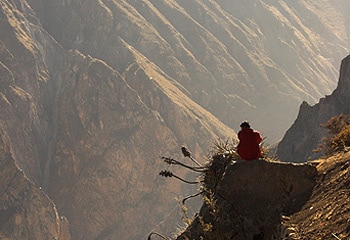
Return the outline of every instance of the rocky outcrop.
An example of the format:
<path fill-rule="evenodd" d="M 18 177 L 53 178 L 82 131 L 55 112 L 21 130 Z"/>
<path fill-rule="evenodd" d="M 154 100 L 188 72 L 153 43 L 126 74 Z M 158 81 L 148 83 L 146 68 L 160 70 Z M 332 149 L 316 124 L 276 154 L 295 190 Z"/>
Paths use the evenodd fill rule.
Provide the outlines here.
<path fill-rule="evenodd" d="M 251 162 L 231 162 L 225 171 L 222 171 L 226 161 L 230 162 L 232 158 L 219 155 L 213 157 L 212 163 L 204 178 L 204 185 L 207 192 L 204 196 L 204 203 L 201 210 L 187 228 L 177 239 L 235 239 L 240 240 L 251 239 L 255 240 L 262 239 L 288 239 L 292 240 L 303 239 L 348 239 L 350 235 L 349 228 L 350 219 L 349 184 L 350 152 L 345 153 L 338 153 L 328 157 L 302 164 L 269 162 L 258 160 Z"/>
<path fill-rule="evenodd" d="M 350 114 L 350 107 L 349 103 L 350 97 L 350 56 L 348 56 L 342 60 L 340 71 L 338 86 L 330 96 L 320 99 L 319 103 L 312 106 L 305 102 L 301 106 L 298 116 L 294 123 L 287 132 L 278 146 L 277 153 L 278 157 L 284 161 L 289 161 L 304 162 L 308 160 L 317 158 L 321 153 L 316 154 L 312 151 L 317 148 L 320 141 L 327 133 L 325 129 L 319 125 L 326 123 L 331 117 L 341 114 Z"/>
<path fill-rule="evenodd" d="M 4 138 L 3 132 L 0 132 L 0 191 L 1 195 L 0 202 L 0 238 L 5 240 L 44 239 L 71 240 L 68 221 L 65 217 L 60 216 L 55 205 L 41 188 L 36 187 L 34 183 L 27 177 L 22 169 L 17 165 L 12 157 L 8 140 Z"/>
<path fill-rule="evenodd" d="M 250 162 L 231 162 L 227 167 L 222 177 L 216 176 L 218 181 L 214 181 L 212 176 L 208 186 L 207 181 L 205 186 L 209 187 L 208 191 L 204 198 L 204 203 L 199 213 L 188 228 L 177 238 L 178 240 L 191 239 L 235 239 L 240 240 L 263 239 L 272 239 L 273 236 L 280 240 L 280 232 L 282 219 L 282 215 L 286 216 L 298 211 L 310 197 L 316 181 L 317 169 L 310 164 L 297 164 L 274 162 L 270 162 L 263 160 L 255 160 Z M 222 161 L 227 161 L 227 156 L 214 156 L 214 161 L 218 158 Z M 204 178 L 206 180 L 208 176 Z"/>

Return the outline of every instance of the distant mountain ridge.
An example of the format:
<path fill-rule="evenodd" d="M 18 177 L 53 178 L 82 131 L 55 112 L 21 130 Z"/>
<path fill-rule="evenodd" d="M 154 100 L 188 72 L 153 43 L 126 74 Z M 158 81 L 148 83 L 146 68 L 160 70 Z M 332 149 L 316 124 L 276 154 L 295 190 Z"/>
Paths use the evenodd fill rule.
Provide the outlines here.
<path fill-rule="evenodd" d="M 335 80 L 340 59 L 347 53 L 348 41 L 347 15 L 343 10 L 350 9 L 349 3 L 343 0 L 336 3 L 328 0 L 316 1 L 307 0 L 287 2 L 263 1 L 198 1 L 130 1 L 47 1 L 31 0 L 31 5 L 36 11 L 45 29 L 65 48 L 75 49 L 102 60 L 122 74 L 134 60 L 128 57 L 129 46 L 135 49 L 156 65 L 166 74 L 168 79 L 177 83 L 185 94 L 212 113 L 231 128 L 237 129 L 241 120 L 248 119 L 265 134 L 270 143 L 278 142 L 296 117 L 299 104 L 305 100 L 313 104 L 321 97 L 331 92 L 336 86 Z"/>
<path fill-rule="evenodd" d="M 278 141 L 291 122 L 302 99 L 312 103 L 335 88 L 334 77 L 337 73 L 337 62 L 346 51 L 348 40 L 346 20 L 349 7 L 349 1 L 309 0 L 295 2 L 271 1 L 215 1 L 129 0 L 125 1 L 109 0 L 6 0 L 0 2 L 0 118 L 1 144 L 6 146 L 6 166 L 17 166 L 4 175 L 6 179 L 19 170 L 23 171 L 23 179 L 37 198 L 32 204 L 38 206 L 46 202 L 55 217 L 36 225 L 40 227 L 62 224 L 62 230 L 54 228 L 44 232 L 55 235 L 62 233 L 61 239 L 139 239 L 164 219 L 164 212 L 177 208 L 175 197 L 189 194 L 193 190 L 164 180 L 157 175 L 163 166 L 159 155 L 169 155 L 179 158 L 178 149 L 183 144 L 187 145 L 195 158 L 203 160 L 215 139 L 235 139 L 240 120 L 247 119 L 272 142 Z M 2 196 L 0 210 L 2 225 L 32 229 L 26 222 L 13 223 L 21 209 L 7 209 L 13 202 Z M 173 216 L 164 226 L 171 231 L 178 218 Z M 20 187 L 10 181 L 4 181 L 3 190 Z M 13 232 L 0 232 L 0 236 L 15 239 Z M 33 213 L 33 220 L 40 211 L 39 206 Z M 21 202 L 26 203 L 25 194 L 21 194 Z M 178 174 L 187 174 L 179 169 Z"/>

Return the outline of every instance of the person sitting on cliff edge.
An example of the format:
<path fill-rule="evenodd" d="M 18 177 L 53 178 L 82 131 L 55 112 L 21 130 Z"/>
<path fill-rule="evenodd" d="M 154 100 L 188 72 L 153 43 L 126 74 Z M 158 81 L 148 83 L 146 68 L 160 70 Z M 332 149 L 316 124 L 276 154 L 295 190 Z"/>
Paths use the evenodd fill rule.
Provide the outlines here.
<path fill-rule="evenodd" d="M 259 144 L 261 143 L 263 139 L 259 131 L 251 129 L 249 122 L 245 121 L 240 124 L 241 129 L 238 133 L 239 144 L 238 144 L 237 148 L 237 152 L 241 158 L 245 160 L 250 161 L 254 159 L 258 159 L 262 157 L 260 146 Z"/>

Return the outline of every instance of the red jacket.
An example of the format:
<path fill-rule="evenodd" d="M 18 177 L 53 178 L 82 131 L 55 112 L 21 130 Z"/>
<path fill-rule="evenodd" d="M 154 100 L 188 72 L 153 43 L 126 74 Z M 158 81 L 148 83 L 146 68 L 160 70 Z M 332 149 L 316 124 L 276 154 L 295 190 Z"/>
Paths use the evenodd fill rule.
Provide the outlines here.
<path fill-rule="evenodd" d="M 261 143 L 262 139 L 262 138 L 261 134 L 257 131 L 250 128 L 242 128 L 242 129 L 238 134 L 238 138 L 240 141 L 237 147 L 237 152 L 240 156 L 242 159 L 249 160 L 257 159 L 261 157 L 261 152 L 259 144 Z"/>

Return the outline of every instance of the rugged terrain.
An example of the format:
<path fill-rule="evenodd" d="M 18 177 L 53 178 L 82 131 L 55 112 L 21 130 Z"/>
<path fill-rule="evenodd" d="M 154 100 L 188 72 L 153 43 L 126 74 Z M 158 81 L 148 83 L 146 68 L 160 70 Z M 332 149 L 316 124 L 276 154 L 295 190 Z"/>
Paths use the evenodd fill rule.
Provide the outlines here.
<path fill-rule="evenodd" d="M 71 239 L 68 221 L 65 217 L 60 216 L 55 205 L 52 201 L 42 189 L 37 187 L 25 174 L 21 168 L 17 165 L 12 157 L 9 145 L 8 139 L 4 138 L 3 132 L 0 130 L 0 190 L 1 196 L 0 203 L 1 207 L 0 212 L 0 239 L 4 240 L 19 239 L 60 239 L 69 240 Z"/>
<path fill-rule="evenodd" d="M 0 115 L 2 180 L 0 202 L 0 236 L 6 239 L 54 238 L 59 239 L 140 239 L 157 226 L 171 230 L 178 219 L 174 212 L 178 207 L 174 198 L 194 191 L 178 183 L 166 181 L 157 175 L 164 165 L 158 155 L 179 156 L 178 150 L 183 143 L 191 149 L 194 157 L 202 160 L 215 139 L 235 138 L 235 129 L 243 119 L 253 120 L 252 125 L 260 129 L 271 142 L 278 141 L 295 116 L 300 102 L 307 99 L 310 103 L 334 90 L 339 60 L 348 52 L 348 17 L 349 1 L 309 0 L 287 2 L 279 1 L 218 1 L 126 0 L 1 0 L 0 6 Z M 186 171 L 179 169 L 178 174 L 187 175 Z"/>
<path fill-rule="evenodd" d="M 176 239 L 180 240 L 191 239 L 235 239 L 239 240 L 252 239 L 273 239 L 273 237 L 279 237 L 280 233 L 275 231 L 280 229 L 281 218 L 282 214 L 290 214 L 299 210 L 311 194 L 313 188 L 315 184 L 316 170 L 312 165 L 301 165 L 282 163 L 270 162 L 262 160 L 255 160 L 250 162 L 242 161 L 234 161 L 234 159 L 228 163 L 227 167 L 221 176 L 210 169 L 217 169 L 216 162 L 221 162 L 230 160 L 231 156 L 214 156 L 213 164 L 204 178 L 205 202 L 199 213 L 185 232 Z M 210 175 L 215 175 L 216 181 L 213 181 L 214 176 Z"/>
<path fill-rule="evenodd" d="M 202 208 L 185 231 L 176 238 L 180 240 L 189 239 L 211 239 L 215 240 L 226 239 L 248 240 L 253 239 L 325 239 L 350 239 L 350 153 L 340 153 L 333 156 L 302 164 L 296 164 L 255 160 L 251 162 L 236 162 L 226 156 L 214 156 L 213 163 L 217 157 L 222 161 L 229 161 L 226 171 L 214 181 L 212 177 L 208 180 L 206 175 L 204 186 L 209 187 L 204 195 L 204 202 Z M 208 175 L 213 174 L 210 170 Z"/>
<path fill-rule="evenodd" d="M 213 114 L 231 128 L 237 129 L 241 120 L 247 119 L 264 133 L 270 143 L 278 142 L 296 117 L 299 104 L 305 100 L 312 104 L 335 88 L 339 62 L 346 54 L 349 47 L 347 22 L 350 5 L 347 0 L 333 1 L 328 0 L 272 1 L 230 1 L 226 0 L 214 1 L 207 0 L 181 1 L 168 0 L 136 1 L 99 1 L 93 0 L 77 1 L 55 0 L 28 0 L 46 31 L 60 44 L 66 49 L 77 49 L 84 54 L 100 59 L 123 75 L 135 64 L 134 54 L 142 55 L 160 69 L 167 80 L 178 87 L 180 91 Z M 147 97 L 139 84 L 132 86 L 149 106 Z"/>
<path fill-rule="evenodd" d="M 341 153 L 327 158 L 323 158 L 313 162 L 317 164 L 317 170 L 318 172 L 316 185 L 310 198 L 301 210 L 286 219 L 285 224 L 288 227 L 295 233 L 295 239 L 344 239 L 342 240 L 350 239 L 350 153 Z"/>
<path fill-rule="evenodd" d="M 317 158 L 321 153 L 315 153 L 313 150 L 317 149 L 318 145 L 323 137 L 328 135 L 325 128 L 320 125 L 325 124 L 331 117 L 340 115 L 341 114 L 350 114 L 350 55 L 343 59 L 340 67 L 340 71 L 338 85 L 331 95 L 326 96 L 320 100 L 317 104 L 311 106 L 308 102 L 303 102 L 300 108 L 298 116 L 292 126 L 290 127 L 281 141 L 278 145 L 277 152 L 278 157 L 284 161 L 299 162 L 303 162 L 308 160 Z"/>
<path fill-rule="evenodd" d="M 68 219 L 70 232 L 74 239 L 106 239 L 110 238 L 131 239 L 140 238 L 164 219 L 163 213 L 177 205 L 173 198 L 179 194 L 186 194 L 189 190 L 185 189 L 179 184 L 170 184 L 157 176 L 163 165 L 159 157 L 160 153 L 175 154 L 184 142 L 193 149 L 194 156 L 205 154 L 213 139 L 235 137 L 235 132 L 229 128 L 179 90 L 178 86 L 168 80 L 164 73 L 135 50 L 130 49 L 128 55 L 133 62 L 122 75 L 103 61 L 83 54 L 78 51 L 65 49 L 46 32 L 32 8 L 24 1 L 1 1 L 0 56 L 1 62 L 0 127 L 11 156 L 11 162 L 20 168 L 36 189 L 40 188 L 50 199 L 59 216 L 64 216 Z M 24 239 L 10 234 L 4 226 L 11 225 L 11 220 L 16 213 L 16 209 L 1 205 L 2 221 L 1 231 L 11 239 Z M 142 95 L 132 88 L 132 83 L 143 88 Z M 38 228 L 45 228 L 46 224 L 43 220 Z M 4 189 L 12 187 L 7 180 Z"/>

